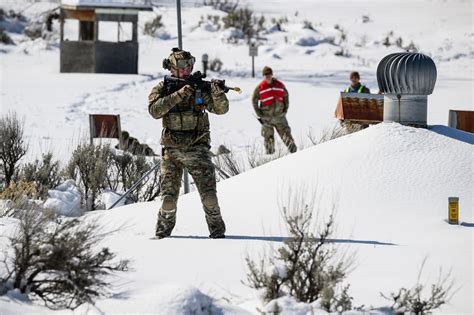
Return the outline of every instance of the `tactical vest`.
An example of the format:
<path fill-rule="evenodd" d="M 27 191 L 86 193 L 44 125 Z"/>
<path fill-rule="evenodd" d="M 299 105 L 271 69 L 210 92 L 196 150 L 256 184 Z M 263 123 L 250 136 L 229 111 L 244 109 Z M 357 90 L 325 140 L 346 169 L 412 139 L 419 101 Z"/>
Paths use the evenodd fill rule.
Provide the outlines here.
<path fill-rule="evenodd" d="M 163 128 L 173 132 L 193 132 L 200 133 L 209 131 L 209 121 L 207 111 L 196 109 L 194 98 L 190 98 L 179 103 L 163 116 Z M 167 96 L 179 90 L 184 85 L 176 85 L 170 88 L 165 87 L 162 96 Z"/>
<path fill-rule="evenodd" d="M 182 101 L 176 105 L 167 113 L 162 118 L 163 129 L 161 139 L 161 144 L 165 147 L 181 148 L 201 144 L 210 145 L 209 121 L 208 114 L 203 110 L 196 109 L 194 97 L 190 97 L 189 99 Z M 163 87 L 161 97 L 167 96 L 179 90 L 184 85 L 178 85 L 169 87 Z"/>
<path fill-rule="evenodd" d="M 351 86 L 347 87 L 344 91 L 346 93 L 356 93 L 358 94 L 362 93 L 363 90 L 365 86 L 364 85 L 360 85 L 360 86 L 357 90 L 355 89 Z"/>
<path fill-rule="evenodd" d="M 277 101 L 283 103 L 283 99 L 285 94 L 284 84 L 277 80 L 273 80 L 272 84 L 268 84 L 265 80 L 261 80 L 263 81 L 259 85 L 259 98 L 261 103 L 261 107 L 269 106 L 273 104 Z"/>

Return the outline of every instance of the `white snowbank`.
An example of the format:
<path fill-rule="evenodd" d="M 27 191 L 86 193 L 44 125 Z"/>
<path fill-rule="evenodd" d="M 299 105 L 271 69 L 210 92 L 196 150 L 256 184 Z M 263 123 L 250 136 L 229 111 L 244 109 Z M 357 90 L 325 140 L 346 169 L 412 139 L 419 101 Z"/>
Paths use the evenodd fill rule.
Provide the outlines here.
<path fill-rule="evenodd" d="M 100 301 L 96 304 L 97 310 L 107 310 L 107 313 L 114 314 L 145 314 L 168 315 L 197 315 L 220 314 L 249 314 L 248 312 L 238 307 L 230 305 L 223 301 L 219 301 L 204 293 L 196 287 L 191 285 L 167 285 L 157 285 L 122 296 L 122 298 L 105 300 Z M 89 313 L 90 305 L 84 305 L 75 312 L 82 313 Z"/>
<path fill-rule="evenodd" d="M 104 204 L 105 205 L 105 209 L 108 209 L 122 196 L 117 193 L 108 189 L 103 192 L 101 197 L 103 205 Z M 123 206 L 125 203 L 126 198 L 122 199 L 116 206 L 117 207 Z"/>
<path fill-rule="evenodd" d="M 121 293 L 97 302 L 97 306 L 104 314 L 114 314 L 118 312 L 157 313 L 162 309 L 171 314 L 208 306 L 209 299 L 199 294 L 193 289 L 172 289 L 168 283 L 177 283 L 186 287 L 193 285 L 203 292 L 211 292 L 214 299 L 225 299 L 253 313 L 256 307 L 262 307 L 256 292 L 242 285 L 246 272 L 243 261 L 244 254 L 261 250 L 265 241 L 271 241 L 276 247 L 284 236 L 278 201 L 283 200 L 287 192 L 284 187 L 300 187 L 302 183 L 317 183 L 326 199 L 338 198 L 339 208 L 336 216 L 337 232 L 332 238 L 343 248 L 356 253 L 356 266 L 346 281 L 351 284 L 349 293 L 354 296 L 354 305 L 386 306 L 388 302 L 380 297 L 380 291 L 388 294 L 403 286 L 410 287 L 415 283 L 421 261 L 428 256 L 422 283 L 436 283 L 439 268 L 450 269 L 459 288 L 451 302 L 440 309 L 440 313 L 472 314 L 472 206 L 472 193 L 473 181 L 471 169 L 473 146 L 467 142 L 473 139 L 474 135 L 458 134 L 450 129 L 449 137 L 433 131 L 383 123 L 359 132 L 308 149 L 267 164 L 220 183 L 218 189 L 220 204 L 228 229 L 226 240 L 210 240 L 197 193 L 181 196 L 178 207 L 177 224 L 172 238 L 161 240 L 149 240 L 154 232 L 158 202 L 129 205 L 112 210 L 87 214 L 87 218 L 106 226 L 127 226 L 123 230 L 110 236 L 105 244 L 120 257 L 132 259 L 134 271 L 121 275 Z M 461 206 L 461 220 L 465 225 L 454 226 L 446 224 L 448 196 L 459 196 Z M 285 298 L 278 303 L 290 312 L 303 313 L 309 306 Z M 0 298 L 0 308 L 6 305 L 15 311 L 10 298 Z M 233 309 L 222 314 L 242 314 Z M 281 272 L 278 267 L 271 272 Z M 19 302 L 18 307 L 28 307 Z"/>
<path fill-rule="evenodd" d="M 356 253 L 356 266 L 346 281 L 351 284 L 349 293 L 354 296 L 354 305 L 387 306 L 388 302 L 380 297 L 380 292 L 389 293 L 403 286 L 410 287 L 415 283 L 421 261 L 428 256 L 422 281 L 429 284 L 435 282 L 440 266 L 445 270 L 451 269 L 457 285 L 461 287 L 449 304 L 442 307 L 441 312 L 467 314 L 471 312 L 472 274 L 472 199 L 472 145 L 458 139 L 455 131 L 448 137 L 429 130 L 382 123 L 359 132 L 308 149 L 267 164 L 220 183 L 218 189 L 220 204 L 228 229 L 226 240 L 209 240 L 198 194 L 194 193 L 181 197 L 178 206 L 177 224 L 172 238 L 156 241 L 148 240 L 153 234 L 159 202 L 125 206 L 112 211 L 89 214 L 104 224 L 127 225 L 127 230 L 112 236 L 108 244 L 123 257 L 134 257 L 136 272 L 125 276 L 132 282 L 127 286 L 133 291 L 158 283 L 177 283 L 210 285 L 218 296 L 224 296 L 252 312 L 260 302 L 251 299 L 257 294 L 240 283 L 245 278 L 244 253 L 261 250 L 263 241 L 273 241 L 276 247 L 285 235 L 279 211 L 279 201 L 285 201 L 288 187 L 301 187 L 302 183 L 318 185 L 323 206 L 335 199 L 339 206 L 336 216 L 337 232 L 333 237 L 340 246 Z M 466 224 L 458 226 L 446 224 L 448 196 L 458 196 L 461 201 L 461 220 Z M 235 295 L 248 297 L 249 301 L 235 298 Z M 322 208 L 321 219 L 326 216 Z M 126 303 L 136 303 L 131 299 Z"/>
<path fill-rule="evenodd" d="M 83 214 L 83 210 L 81 208 L 81 194 L 79 190 L 75 185 L 74 180 L 68 180 L 63 183 L 54 189 L 48 191 L 49 198 L 44 202 L 44 207 L 55 210 L 58 214 L 66 216 L 73 216 L 71 217 L 79 216 Z"/>

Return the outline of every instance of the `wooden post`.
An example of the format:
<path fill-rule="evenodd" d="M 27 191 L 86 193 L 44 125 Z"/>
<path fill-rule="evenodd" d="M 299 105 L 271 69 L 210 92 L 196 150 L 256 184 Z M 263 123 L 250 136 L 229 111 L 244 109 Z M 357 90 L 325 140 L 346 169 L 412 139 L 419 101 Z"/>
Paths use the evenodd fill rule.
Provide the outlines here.
<path fill-rule="evenodd" d="M 121 124 L 120 115 L 117 115 L 118 133 L 119 147 L 122 151 L 123 149 L 123 139 L 121 129 Z"/>
<path fill-rule="evenodd" d="M 93 142 L 93 136 L 95 132 L 94 131 L 94 124 L 93 115 L 89 114 L 89 118 L 90 132 L 90 143 L 92 146 Z"/>

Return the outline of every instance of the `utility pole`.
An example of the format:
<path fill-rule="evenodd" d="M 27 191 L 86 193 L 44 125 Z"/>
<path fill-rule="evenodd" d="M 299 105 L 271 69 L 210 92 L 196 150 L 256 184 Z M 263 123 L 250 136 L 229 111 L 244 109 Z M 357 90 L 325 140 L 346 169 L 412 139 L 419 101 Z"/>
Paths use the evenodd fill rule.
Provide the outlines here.
<path fill-rule="evenodd" d="M 177 0 L 176 2 L 177 8 L 177 17 L 178 35 L 178 47 L 179 49 L 183 49 L 182 46 L 182 37 L 181 18 L 181 0 Z"/>
<path fill-rule="evenodd" d="M 177 12 L 177 18 L 178 38 L 178 48 L 182 50 L 183 48 L 182 41 L 182 37 L 181 16 L 181 0 L 176 0 Z M 188 172 L 186 168 L 184 168 L 183 177 L 184 188 L 184 192 L 185 194 L 189 193 L 189 176 Z"/>

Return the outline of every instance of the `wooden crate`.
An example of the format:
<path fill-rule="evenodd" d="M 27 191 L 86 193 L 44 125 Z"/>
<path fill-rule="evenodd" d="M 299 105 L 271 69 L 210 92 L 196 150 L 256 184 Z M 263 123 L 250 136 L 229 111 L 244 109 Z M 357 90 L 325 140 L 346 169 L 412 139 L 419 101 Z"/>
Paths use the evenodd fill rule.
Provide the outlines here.
<path fill-rule="evenodd" d="M 363 93 L 359 94 L 355 93 L 347 93 L 341 92 L 340 104 L 338 104 L 339 110 L 336 110 L 336 117 L 343 120 L 348 121 L 366 124 L 375 124 L 383 121 L 383 95 L 375 94 L 367 94 Z"/>

